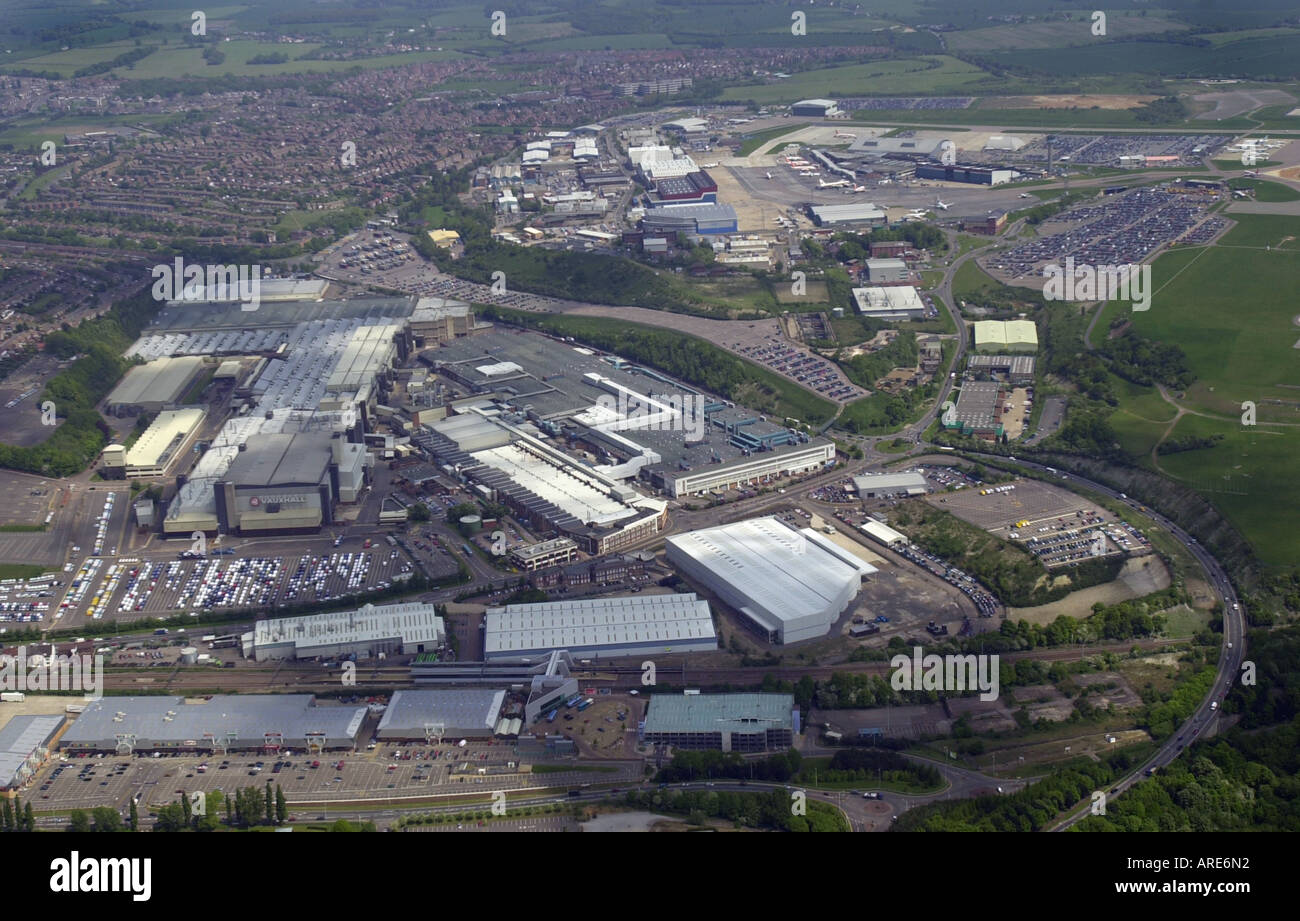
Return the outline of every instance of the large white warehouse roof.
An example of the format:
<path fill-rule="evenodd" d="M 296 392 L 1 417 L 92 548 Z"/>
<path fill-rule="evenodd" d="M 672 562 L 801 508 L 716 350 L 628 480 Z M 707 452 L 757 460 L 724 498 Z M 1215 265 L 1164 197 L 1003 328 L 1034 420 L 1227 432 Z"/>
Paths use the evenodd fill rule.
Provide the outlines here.
<path fill-rule="evenodd" d="M 862 577 L 877 570 L 811 529 L 794 530 L 773 516 L 730 524 L 668 537 L 666 544 L 669 562 L 718 593 L 727 603 L 751 619 L 776 642 L 788 643 L 825 635 L 837 617 L 857 595 Z"/>
<path fill-rule="evenodd" d="M 579 599 L 488 608 L 485 617 L 484 659 L 545 655 L 554 649 L 568 649 L 573 656 L 607 656 L 634 655 L 643 652 L 679 652 L 717 649 L 716 637 L 708 604 L 692 593 Z"/>

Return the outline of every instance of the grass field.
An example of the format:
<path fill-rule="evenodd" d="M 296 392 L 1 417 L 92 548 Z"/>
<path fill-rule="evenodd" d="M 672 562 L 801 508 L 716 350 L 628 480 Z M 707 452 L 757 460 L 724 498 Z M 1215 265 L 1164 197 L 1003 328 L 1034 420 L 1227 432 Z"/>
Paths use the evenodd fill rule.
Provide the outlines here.
<path fill-rule="evenodd" d="M 981 69 L 945 54 L 900 60 L 883 61 L 811 70 L 795 74 L 788 79 L 770 84 L 753 84 L 731 87 L 724 91 L 722 99 L 728 101 L 752 101 L 760 103 L 792 102 L 800 99 L 824 95 L 832 86 L 837 94 L 909 94 L 935 92 L 957 92 L 987 77 Z"/>
<path fill-rule="evenodd" d="M 987 28 L 963 30 L 947 37 L 948 47 L 954 51 L 981 53 L 1000 50 L 1057 48 L 1065 46 L 1087 44 L 1097 40 L 1091 33 L 1092 21 L 1086 14 L 1075 14 L 1074 19 L 1008 24 Z M 1110 12 L 1107 17 L 1107 39 L 1120 39 L 1186 29 L 1188 25 L 1163 18 L 1157 10 L 1150 16 L 1125 15 Z"/>
<path fill-rule="evenodd" d="M 1255 193 L 1255 200 L 1262 202 L 1286 202 L 1300 200 L 1300 193 L 1288 186 L 1272 181 L 1253 179 L 1233 179 L 1229 184 L 1232 189 L 1253 189 Z"/>
<path fill-rule="evenodd" d="M 1294 459 L 1300 448 L 1300 366 L 1300 327 L 1293 323 L 1298 311 L 1292 293 L 1300 273 L 1300 219 L 1265 215 L 1238 215 L 1239 224 L 1214 247 L 1175 251 L 1159 258 L 1152 268 L 1156 290 L 1151 310 L 1132 314 L 1136 333 L 1180 346 L 1186 353 L 1198 379 L 1184 395 L 1173 395 L 1186 410 L 1168 436 L 1220 437 L 1213 447 L 1157 456 L 1156 462 L 1163 473 L 1202 492 L 1247 537 L 1264 563 L 1281 566 L 1300 558 L 1300 538 L 1286 524 L 1300 514 L 1300 499 L 1294 488 Z M 1110 418 L 1124 448 L 1151 463 L 1150 451 L 1163 439 L 1176 410 L 1152 388 L 1127 385 L 1119 389 L 1120 405 Z M 1247 401 L 1257 404 L 1257 426 L 1242 426 L 1242 404 Z M 1111 303 L 1097 326 L 1103 330 L 1120 305 Z"/>

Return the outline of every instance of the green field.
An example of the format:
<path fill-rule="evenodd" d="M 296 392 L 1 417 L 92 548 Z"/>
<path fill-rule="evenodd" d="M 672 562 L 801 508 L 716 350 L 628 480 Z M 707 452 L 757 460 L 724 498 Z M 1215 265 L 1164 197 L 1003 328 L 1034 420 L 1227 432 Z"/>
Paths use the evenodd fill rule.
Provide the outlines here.
<path fill-rule="evenodd" d="M 767 103 L 790 102 L 826 94 L 830 88 L 838 95 L 879 94 L 913 94 L 963 91 L 988 76 L 981 69 L 945 54 L 900 60 L 883 61 L 811 70 L 795 74 L 788 79 L 768 84 L 753 84 L 730 87 L 723 93 L 722 100 Z"/>
<path fill-rule="evenodd" d="M 1120 404 L 1110 419 L 1123 447 L 1172 478 L 1202 492 L 1247 537 L 1264 563 L 1281 567 L 1300 558 L 1300 538 L 1286 524 L 1300 514 L 1300 501 L 1293 484 L 1294 459 L 1300 446 L 1300 351 L 1292 347 L 1300 340 L 1293 294 L 1300 269 L 1300 218 L 1238 214 L 1239 224 L 1214 247 L 1178 250 L 1161 257 L 1153 266 L 1154 293 L 1151 310 L 1131 314 L 1136 333 L 1180 346 L 1186 353 L 1198 379 L 1183 396 L 1172 395 L 1188 412 L 1169 430 L 1176 409 L 1151 388 L 1128 385 L 1119 388 Z M 1152 462 L 1150 452 L 1167 436 L 1221 437 L 1213 446 L 1159 456 Z M 1257 426 L 1242 425 L 1243 402 L 1256 403 Z M 1104 330 L 1109 319 L 1125 307 L 1111 303 L 1096 328 Z"/>

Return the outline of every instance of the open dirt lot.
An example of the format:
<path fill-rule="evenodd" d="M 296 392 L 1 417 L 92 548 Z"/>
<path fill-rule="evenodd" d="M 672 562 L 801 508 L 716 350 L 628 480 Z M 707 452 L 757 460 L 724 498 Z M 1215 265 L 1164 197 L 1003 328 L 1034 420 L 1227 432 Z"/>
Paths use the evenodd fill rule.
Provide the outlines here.
<path fill-rule="evenodd" d="M 1095 107 L 1112 110 L 1130 109 L 1147 103 L 1158 97 L 1152 95 L 1134 94 L 1095 95 L 1091 94 L 1061 94 L 1055 95 L 1012 96 L 998 97 L 988 100 L 986 106 L 990 108 L 1090 108 Z"/>
<path fill-rule="evenodd" d="M 1046 625 L 1062 614 L 1082 619 L 1090 615 L 1093 603 L 1114 604 L 1167 588 L 1170 583 L 1170 577 L 1167 569 L 1157 556 L 1150 555 L 1127 560 L 1116 579 L 1109 583 L 1076 591 L 1060 600 L 1032 608 L 1009 608 L 1008 615 L 1009 620 L 1024 620 L 1035 624 Z"/>

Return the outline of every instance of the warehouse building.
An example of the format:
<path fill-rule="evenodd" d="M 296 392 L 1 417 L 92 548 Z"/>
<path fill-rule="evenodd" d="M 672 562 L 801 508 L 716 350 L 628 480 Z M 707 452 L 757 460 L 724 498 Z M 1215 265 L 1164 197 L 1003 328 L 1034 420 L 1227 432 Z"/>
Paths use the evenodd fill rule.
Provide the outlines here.
<path fill-rule="evenodd" d="M 1002 385 L 995 382 L 965 382 L 961 387 L 958 399 L 952 413 L 943 417 L 944 428 L 957 429 L 964 435 L 972 435 L 987 440 L 995 439 L 1003 434 L 1001 416 L 1003 396 Z"/>
<path fill-rule="evenodd" d="M 699 171 L 690 173 L 683 177 L 665 178 L 658 180 L 655 184 L 655 191 L 652 197 L 652 205 L 661 202 L 706 202 L 715 203 L 718 189 L 716 182 L 706 172 Z"/>
<path fill-rule="evenodd" d="M 903 534 L 882 523 L 869 518 L 860 526 L 860 530 L 870 538 L 892 549 L 902 549 L 909 544 L 908 538 Z"/>
<path fill-rule="evenodd" d="M 329 658 L 353 655 L 364 659 L 383 655 L 433 652 L 447 645 L 445 625 L 433 604 L 410 602 L 385 605 L 368 604 L 356 610 L 260 620 L 256 622 L 254 631 L 243 635 L 243 654 L 258 661 L 324 657 Z"/>
<path fill-rule="evenodd" d="M 64 715 L 21 714 L 13 717 L 0 730 L 0 791 L 16 791 L 22 789 L 48 759 L 52 742 L 64 723 Z"/>
<path fill-rule="evenodd" d="M 651 697 L 646 717 L 639 734 L 645 743 L 670 745 L 679 749 L 702 749 L 742 752 L 784 751 L 793 745 L 797 724 L 793 695 L 756 693 L 710 694 L 687 693 L 682 695 L 655 694 Z"/>
<path fill-rule="evenodd" d="M 645 594 L 636 596 L 568 599 L 562 601 L 489 607 L 485 615 L 484 656 L 485 660 L 541 657 L 559 648 L 578 658 L 604 658 L 671 652 L 716 651 L 717 641 L 708 604 L 693 594 Z"/>
<path fill-rule="evenodd" d="M 175 696 L 107 697 L 85 703 L 85 708 L 59 740 L 62 750 L 126 754 L 170 750 L 222 753 L 233 751 L 297 749 L 311 751 L 354 749 L 367 712 L 365 707 L 317 705 L 314 695 L 300 694 L 240 695 L 191 698 Z"/>
<path fill-rule="evenodd" d="M 1035 324 L 1032 320 L 1018 319 L 1002 321 L 992 320 L 978 321 L 974 323 L 975 348 L 977 352 L 986 353 L 1035 353 L 1039 347 Z"/>
<path fill-rule="evenodd" d="M 970 357 L 968 364 L 968 371 L 977 378 L 999 380 L 1014 384 L 1026 384 L 1033 381 L 1035 372 L 1036 359 L 1029 355 L 1001 355 L 975 354 Z"/>
<path fill-rule="evenodd" d="M 871 258 L 866 261 L 866 268 L 868 277 L 874 284 L 906 283 L 911 275 L 906 264 L 902 259 L 892 258 L 885 258 L 879 259 Z"/>
<path fill-rule="evenodd" d="M 866 203 L 851 203 L 839 205 L 809 205 L 809 215 L 818 226 L 825 226 L 843 224 L 883 224 L 886 219 L 886 213 L 874 204 Z"/>
<path fill-rule="evenodd" d="M 813 529 L 794 530 L 772 516 L 674 535 L 666 540 L 667 561 L 679 572 L 701 584 L 742 615 L 751 627 L 769 643 L 789 644 L 826 635 L 837 618 L 857 596 L 863 577 L 877 571 Z"/>
<path fill-rule="evenodd" d="M 797 101 L 791 105 L 790 110 L 792 116 L 826 118 L 838 116 L 841 112 L 836 102 L 829 99 L 816 98 Z"/>
<path fill-rule="evenodd" d="M 446 341 L 470 334 L 475 326 L 475 319 L 471 306 L 462 301 L 433 297 L 420 298 L 409 320 L 407 331 L 414 348 L 432 347 Z"/>
<path fill-rule="evenodd" d="M 924 319 L 927 308 L 917 289 L 912 286 L 903 285 L 886 287 L 877 286 L 854 288 L 852 292 L 859 313 L 872 319 L 891 320 L 917 320 Z"/>
<path fill-rule="evenodd" d="M 129 449 L 119 445 L 107 445 L 102 456 L 102 464 L 106 472 L 127 478 L 164 476 L 175 460 L 188 452 L 193 445 L 206 414 L 203 410 L 195 408 L 162 411 Z"/>
<path fill-rule="evenodd" d="M 132 367 L 109 395 L 105 403 L 105 412 L 117 416 L 137 415 L 142 412 L 157 412 L 180 403 L 187 392 L 209 366 L 201 355 L 157 358 L 143 365 Z"/>
<path fill-rule="evenodd" d="M 394 693 L 379 723 L 376 734 L 380 740 L 437 742 L 443 739 L 487 738 L 493 735 L 506 694 L 504 689 L 466 688 L 462 689 L 429 689 L 399 690 Z"/>
<path fill-rule="evenodd" d="M 927 482 L 920 473 L 911 472 L 854 476 L 853 481 L 860 498 L 892 498 L 900 496 L 914 496 L 923 495 L 928 492 Z"/>

